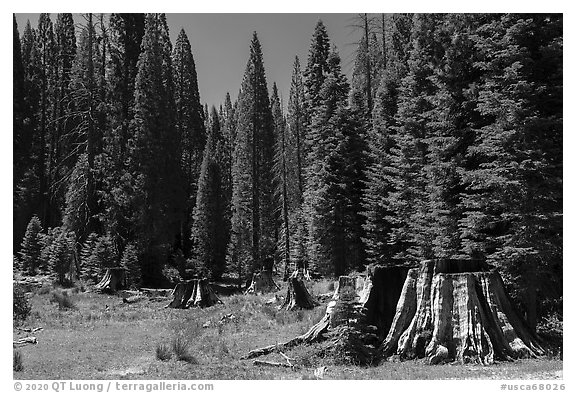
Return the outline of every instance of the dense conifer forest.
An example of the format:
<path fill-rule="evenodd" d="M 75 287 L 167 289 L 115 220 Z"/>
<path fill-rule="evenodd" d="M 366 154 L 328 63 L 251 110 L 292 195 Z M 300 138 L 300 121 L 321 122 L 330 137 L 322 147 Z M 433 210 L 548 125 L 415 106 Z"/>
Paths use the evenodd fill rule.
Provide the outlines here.
<path fill-rule="evenodd" d="M 256 31 L 252 37 L 249 57 L 241 85 L 228 87 L 239 96 L 233 101 L 228 93 L 217 107 L 207 108 L 199 94 L 193 49 L 184 30 L 171 42 L 165 14 L 84 14 L 77 25 L 71 13 L 43 15 L 21 27 L 14 16 L 13 73 L 13 242 L 15 267 L 29 275 L 53 274 L 63 283 L 71 268 L 84 280 L 97 280 L 106 267 L 125 267 L 131 286 L 161 286 L 177 278 L 207 277 L 212 280 L 233 279 L 242 284 L 271 261 L 283 278 L 299 267 L 329 278 L 365 269 L 369 264 L 413 266 L 426 259 L 484 260 L 499 269 L 510 292 L 534 328 L 540 317 L 562 310 L 563 80 L 563 17 L 558 14 L 361 14 L 356 22 L 362 38 L 358 43 L 350 79 L 343 73 L 340 55 L 321 20 L 314 29 L 307 59 L 294 58 L 290 92 L 279 92 L 273 81 L 267 80 L 262 48 Z"/>

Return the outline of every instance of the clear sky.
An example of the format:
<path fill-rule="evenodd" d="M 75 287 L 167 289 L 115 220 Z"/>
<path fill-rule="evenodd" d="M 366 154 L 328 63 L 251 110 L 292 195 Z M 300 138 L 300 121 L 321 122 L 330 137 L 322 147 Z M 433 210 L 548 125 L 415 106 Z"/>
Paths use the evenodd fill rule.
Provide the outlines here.
<path fill-rule="evenodd" d="M 179 32 L 183 28 L 186 32 L 191 43 L 197 71 L 201 102 L 210 105 L 218 105 L 224 101 L 226 92 L 230 92 L 233 100 L 236 98 L 248 58 L 250 44 L 253 32 L 257 32 L 262 48 L 267 79 L 270 91 L 273 82 L 277 83 L 280 92 L 286 104 L 288 99 L 292 69 L 295 55 L 299 56 L 302 67 L 305 67 L 312 35 L 318 19 L 322 19 L 327 29 L 331 42 L 336 45 L 341 55 L 344 71 L 350 76 L 355 48 L 354 42 L 358 41 L 358 35 L 350 26 L 355 14 L 181 14 L 166 14 L 173 45 Z M 28 18 L 35 28 L 40 14 L 16 14 L 20 34 Z M 80 22 L 81 18 L 75 17 L 76 21 Z"/>

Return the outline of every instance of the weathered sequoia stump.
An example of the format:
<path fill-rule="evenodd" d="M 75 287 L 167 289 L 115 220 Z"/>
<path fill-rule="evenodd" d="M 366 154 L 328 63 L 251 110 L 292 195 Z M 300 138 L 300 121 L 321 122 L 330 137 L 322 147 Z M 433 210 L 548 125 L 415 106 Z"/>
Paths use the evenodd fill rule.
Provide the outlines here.
<path fill-rule="evenodd" d="M 247 294 L 251 293 L 256 294 L 263 294 L 275 291 L 281 288 L 274 282 L 272 275 L 272 270 L 261 270 L 263 271 L 254 274 L 250 285 L 245 293 Z"/>
<path fill-rule="evenodd" d="M 125 269 L 121 268 L 108 268 L 105 273 L 104 277 L 102 279 L 99 283 L 95 285 L 95 289 L 106 292 L 116 292 L 117 290 L 126 289 L 127 287 L 126 277 L 126 273 Z"/>
<path fill-rule="evenodd" d="M 518 315 L 505 291 L 500 274 L 494 270 L 489 270 L 488 265 L 475 261 L 439 261 L 423 261 L 420 267 L 408 271 L 397 306 L 395 315 L 388 333 L 380 349 L 382 356 L 387 357 L 395 354 L 404 359 L 426 358 L 433 364 L 454 361 L 466 363 L 492 364 L 495 359 L 510 360 L 522 357 L 535 357 L 545 354 L 538 339 L 529 331 L 524 322 Z"/>
<path fill-rule="evenodd" d="M 212 289 L 207 279 L 194 279 L 186 281 L 177 284 L 172 292 L 173 299 L 166 307 L 183 309 L 191 307 L 208 307 L 218 303 L 222 303 Z"/>
<path fill-rule="evenodd" d="M 295 309 L 311 309 L 319 305 L 319 304 L 311 295 L 304 284 L 304 272 L 297 270 L 292 273 L 288 279 L 288 286 L 285 301 L 278 309 L 294 310 Z"/>

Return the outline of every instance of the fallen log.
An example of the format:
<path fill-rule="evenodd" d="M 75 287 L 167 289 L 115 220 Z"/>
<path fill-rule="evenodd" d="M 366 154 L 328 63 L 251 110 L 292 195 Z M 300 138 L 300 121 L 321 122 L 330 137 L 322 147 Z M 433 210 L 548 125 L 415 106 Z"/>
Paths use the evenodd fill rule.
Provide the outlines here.
<path fill-rule="evenodd" d="M 33 336 L 28 336 L 30 337 L 26 337 L 18 339 L 17 341 L 13 341 L 13 347 L 21 347 L 30 344 L 36 345 L 38 342 L 37 338 Z"/>
<path fill-rule="evenodd" d="M 274 362 L 270 361 L 254 360 L 252 365 L 263 366 L 281 367 L 290 368 L 295 368 L 295 366 L 291 364 L 285 363 Z"/>

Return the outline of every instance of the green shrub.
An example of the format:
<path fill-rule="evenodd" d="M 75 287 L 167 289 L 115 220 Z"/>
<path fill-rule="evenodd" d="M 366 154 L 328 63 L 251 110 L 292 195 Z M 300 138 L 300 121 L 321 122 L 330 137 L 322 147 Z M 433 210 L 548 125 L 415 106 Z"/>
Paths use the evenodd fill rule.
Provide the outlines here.
<path fill-rule="evenodd" d="M 52 293 L 52 297 L 51 302 L 53 303 L 57 303 L 60 310 L 67 310 L 74 309 L 76 308 L 75 304 L 73 300 L 69 295 L 68 297 L 68 293 L 63 291 L 53 291 Z"/>
<path fill-rule="evenodd" d="M 29 316 L 31 311 L 31 307 L 28 299 L 24 291 L 21 287 L 17 285 L 13 285 L 13 316 L 14 320 L 19 321 L 23 321 Z"/>
<path fill-rule="evenodd" d="M 127 274 L 127 283 L 128 287 L 134 288 L 138 288 L 141 284 L 141 270 L 138 258 L 138 253 L 136 247 L 132 244 L 128 244 L 125 249 L 122 256 L 121 262 L 121 266 L 126 270 Z"/>
<path fill-rule="evenodd" d="M 21 249 L 19 253 L 21 265 L 22 269 L 29 274 L 33 275 L 37 274 L 37 270 L 40 265 L 42 248 L 42 228 L 40 220 L 34 215 L 28 224 L 23 240 L 21 244 Z"/>

